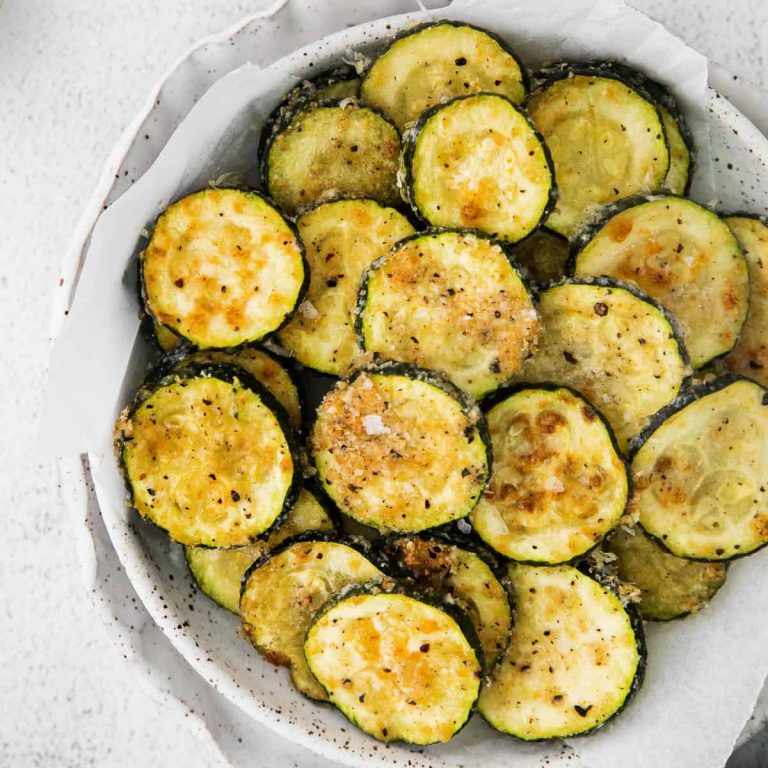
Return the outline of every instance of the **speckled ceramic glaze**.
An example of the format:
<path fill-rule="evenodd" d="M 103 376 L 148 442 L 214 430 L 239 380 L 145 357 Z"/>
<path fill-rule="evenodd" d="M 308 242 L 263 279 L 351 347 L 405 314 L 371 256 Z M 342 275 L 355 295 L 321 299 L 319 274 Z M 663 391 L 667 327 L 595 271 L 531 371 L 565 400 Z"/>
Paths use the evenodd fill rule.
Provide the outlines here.
<path fill-rule="evenodd" d="M 286 670 L 268 664 L 238 633 L 238 619 L 197 591 L 185 566 L 182 550 L 157 530 L 130 512 L 110 513 L 104 509 L 104 521 L 118 555 L 139 597 L 164 633 L 196 671 L 245 712 L 291 740 L 350 766 L 463 766 L 482 764 L 490 768 L 510 765 L 509 739 L 491 730 L 477 716 L 450 745 L 424 749 L 378 744 L 360 732 L 330 707 L 304 699 L 292 688 Z M 258 59 L 258 40 L 265 38 L 275 20 L 254 20 L 196 49 L 169 77 L 122 143 L 85 219 L 82 233 L 84 241 L 103 203 L 112 202 L 147 169 L 189 108 L 215 79 L 248 60 Z M 710 89 L 707 102 L 697 108 L 710 126 L 712 162 L 719 208 L 768 214 L 768 141 L 725 99 Z M 318 70 L 350 49 L 371 49 L 411 21 L 400 17 L 380 20 L 345 30 L 288 56 L 282 65 L 301 75 Z M 569 763 L 573 753 L 570 748 L 536 745 L 515 745 L 515 766 L 537 765 L 547 755 L 551 766 Z M 294 35 L 294 48 L 328 29 L 303 25 Z M 71 258 L 69 275 L 76 276 L 83 248 Z M 440 15 L 450 17 L 450 9 Z"/>

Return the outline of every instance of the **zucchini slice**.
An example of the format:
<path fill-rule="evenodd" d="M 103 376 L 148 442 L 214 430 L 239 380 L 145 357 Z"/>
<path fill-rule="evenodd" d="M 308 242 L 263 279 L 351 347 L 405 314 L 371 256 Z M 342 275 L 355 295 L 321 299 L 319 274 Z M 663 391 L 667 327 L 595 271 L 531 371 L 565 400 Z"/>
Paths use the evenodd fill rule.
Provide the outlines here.
<path fill-rule="evenodd" d="M 248 347 L 233 352 L 212 350 L 198 351 L 183 359 L 177 364 L 176 368 L 182 368 L 191 363 L 198 363 L 234 365 L 244 370 L 265 386 L 285 410 L 289 417 L 291 425 L 297 432 L 301 425 L 301 404 L 298 386 L 291 373 L 275 356 L 263 349 Z"/>
<path fill-rule="evenodd" d="M 406 134 L 403 161 L 405 173 L 402 191 L 416 212 L 433 226 L 475 229 L 507 242 L 520 241 L 547 218 L 556 196 L 552 164 L 545 144 L 521 109 L 503 96 L 492 94 L 478 94 L 458 98 L 430 109 L 420 118 L 415 130 Z"/>
<path fill-rule="evenodd" d="M 538 566 L 510 565 L 510 572 L 516 608 L 516 618 L 509 647 L 480 694 L 477 709 L 493 728 L 525 740 L 537 740 L 575 736 L 601 727 L 624 707 L 641 683 L 644 670 L 645 650 L 641 621 L 632 608 L 624 608 L 618 597 L 608 588 L 571 566 Z"/>
<path fill-rule="evenodd" d="M 116 425 L 116 447 L 134 508 L 182 544 L 224 547 L 245 545 L 277 523 L 294 502 L 297 493 L 298 459 L 284 412 L 268 391 L 243 369 L 220 365 L 190 364 L 141 389 L 133 404 L 124 409 Z"/>
<path fill-rule="evenodd" d="M 503 41 L 491 33 L 464 23 L 441 21 L 418 26 L 397 37 L 374 61 L 365 73 L 361 88 L 361 99 L 379 108 L 392 118 L 400 131 L 406 130 L 428 108 L 459 96 L 480 92 L 499 93 L 517 104 L 524 100 L 527 87 L 527 77 L 519 59 Z"/>
<path fill-rule="evenodd" d="M 651 416 L 677 396 L 689 372 L 687 354 L 671 317 L 649 297 L 612 279 L 569 280 L 546 289 L 540 294 L 539 311 L 544 328 L 538 352 L 526 362 L 519 380 L 525 382 L 558 382 L 576 389 L 599 409 L 613 428 L 620 448 L 624 451 L 630 437 L 639 433 Z"/>
<path fill-rule="evenodd" d="M 396 128 L 387 119 L 372 108 L 358 103 L 352 98 L 334 102 L 326 102 L 300 111 L 283 130 L 277 131 L 269 140 L 265 155 L 264 175 L 265 185 L 273 199 L 290 215 L 298 214 L 319 202 L 338 197 L 367 197 L 388 205 L 397 204 L 400 200 L 396 182 L 400 149 L 400 139 Z"/>
<path fill-rule="evenodd" d="M 661 116 L 657 108 L 634 87 L 616 76 L 592 74 L 593 68 L 570 67 L 566 69 L 561 68 L 534 92 L 527 103 L 528 112 L 534 124 L 543 136 L 551 153 L 558 186 L 558 201 L 547 222 L 548 227 L 568 237 L 575 235 L 599 206 L 635 194 L 655 191 L 663 186 L 669 167 L 669 154 Z"/>
<path fill-rule="evenodd" d="M 491 670 L 508 645 L 512 617 L 509 597 L 501 579 L 498 565 L 486 551 L 481 555 L 477 545 L 452 542 L 448 536 L 436 534 L 428 538 L 413 536 L 392 538 L 386 545 L 386 554 L 396 565 L 398 572 L 435 593 L 451 598 L 468 614 L 483 650 L 486 670 Z"/>
<path fill-rule="evenodd" d="M 368 734 L 383 742 L 398 740 L 418 745 L 449 741 L 468 720 L 479 692 L 482 669 L 479 653 L 454 617 L 441 608 L 405 594 L 380 592 L 374 588 L 362 590 L 331 602 L 315 619 L 307 632 L 304 648 L 309 668 L 327 692 L 332 703 L 352 722 Z"/>
<path fill-rule="evenodd" d="M 677 557 L 667 552 L 639 529 L 626 529 L 619 526 L 604 544 L 604 549 L 616 555 L 617 572 L 620 579 L 636 586 L 641 591 L 640 611 L 643 618 L 647 620 L 667 621 L 685 616 L 704 608 L 724 583 L 726 576 L 726 563 L 699 562 Z"/>
<path fill-rule="evenodd" d="M 293 682 L 301 693 L 313 699 L 327 700 L 326 692 L 315 678 L 307 665 L 303 648 L 305 634 L 313 615 L 330 597 L 349 585 L 381 580 L 385 575 L 360 551 L 361 543 L 350 539 L 334 541 L 331 535 L 312 532 L 286 541 L 252 565 L 243 578 L 239 609 L 245 634 L 258 651 L 273 663 L 290 667 Z"/>
<path fill-rule="evenodd" d="M 288 222 L 263 198 L 256 193 L 233 189 L 208 189 L 190 195 L 169 206 L 157 221 L 149 242 L 141 257 L 141 280 L 145 309 L 154 319 L 201 348 L 231 347 L 260 339 L 280 327 L 294 311 L 306 289 L 308 274 L 301 242 Z"/>
<path fill-rule="evenodd" d="M 324 489 L 342 511 L 360 523 L 382 531 L 417 532 L 465 517 L 475 505 L 487 482 L 490 466 L 490 455 L 485 422 L 477 406 L 447 381 L 433 372 L 402 364 L 391 363 L 361 371 L 349 380 L 339 382 L 325 397 L 318 409 L 311 437 L 312 456 Z"/>
<path fill-rule="evenodd" d="M 624 512 L 628 495 L 627 469 L 619 453 L 610 427 L 587 401 L 566 387 L 554 387 L 522 389 L 500 401 L 486 414 L 495 458 L 488 488 L 471 514 L 471 522 L 477 534 L 496 551 L 514 560 L 541 563 L 566 562 L 587 552 L 618 524 Z"/>
<path fill-rule="evenodd" d="M 306 248 L 311 275 L 308 294 L 295 317 L 279 334 L 280 343 L 290 351 L 300 363 L 319 371 L 339 376 L 346 375 L 367 360 L 363 350 L 359 347 L 354 326 L 354 313 L 359 285 L 365 269 L 377 258 L 388 251 L 397 241 L 413 233 L 413 228 L 406 218 L 393 208 L 384 207 L 371 200 L 342 200 L 321 205 L 302 215 L 296 224 Z"/>
<path fill-rule="evenodd" d="M 693 365 L 697 368 L 730 350 L 735 344 L 747 314 L 749 299 L 748 267 L 738 243 L 727 224 L 714 212 L 686 198 L 671 196 L 664 196 L 646 200 L 629 200 L 610 207 L 598 223 L 578 237 L 573 272 L 581 276 L 605 275 L 636 284 L 670 311 L 680 323 L 685 343 Z"/>
<path fill-rule="evenodd" d="M 747 260 L 749 276 L 749 307 L 747 317 L 736 345 L 725 361 L 727 366 L 733 371 L 753 378 L 763 385 L 768 387 L 768 221 L 752 216 L 739 214 L 727 217 L 725 220 L 738 239 Z"/>
<path fill-rule="evenodd" d="M 635 444 L 632 465 L 634 484 L 633 509 L 645 531 L 656 538 L 674 555 L 700 560 L 726 560 L 751 553 L 768 542 L 768 391 L 753 380 L 724 377 L 684 396 L 667 409 L 662 410 Z"/>
<path fill-rule="evenodd" d="M 150 317 L 142 310 L 140 313 L 140 332 L 145 341 L 149 343 L 154 349 L 161 354 L 181 349 L 182 345 L 190 344 L 169 329 Z"/>
<path fill-rule="evenodd" d="M 570 245 L 568 239 L 546 228 L 541 228 L 536 230 L 523 240 L 512 247 L 511 253 L 514 258 L 531 276 L 539 285 L 565 277 L 567 268 L 570 250 Z"/>
<path fill-rule="evenodd" d="M 441 231 L 416 235 L 401 242 L 368 269 L 361 288 L 358 310 L 358 326 L 363 348 L 386 359 L 400 360 L 443 372 L 458 386 L 477 398 L 495 389 L 521 370 L 524 361 L 534 350 L 540 327 L 532 299 L 522 279 L 499 243 L 467 232 Z"/>
<path fill-rule="evenodd" d="M 226 549 L 213 549 L 208 547 L 192 546 L 185 547 L 185 557 L 191 573 L 201 591 L 217 603 L 235 614 L 239 613 L 240 590 L 244 574 L 253 563 L 287 539 L 304 532 L 334 530 L 335 524 L 322 505 L 310 491 L 302 489 L 297 501 L 280 526 L 266 538 L 245 546 Z"/>

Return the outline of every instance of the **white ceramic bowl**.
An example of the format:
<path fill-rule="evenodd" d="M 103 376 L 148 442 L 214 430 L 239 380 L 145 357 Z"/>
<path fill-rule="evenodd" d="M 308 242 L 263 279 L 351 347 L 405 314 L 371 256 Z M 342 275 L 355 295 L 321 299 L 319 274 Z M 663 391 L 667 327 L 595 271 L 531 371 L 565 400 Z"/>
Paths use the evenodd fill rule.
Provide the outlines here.
<path fill-rule="evenodd" d="M 105 522 L 120 560 L 146 608 L 183 657 L 222 694 L 255 718 L 289 739 L 345 764 L 377 766 L 457 766 L 483 763 L 489 767 L 506 765 L 514 753 L 516 766 L 535 765 L 548 754 L 552 765 L 559 764 L 558 748 L 538 745 L 521 745 L 491 730 L 477 718 L 450 744 L 423 750 L 400 745 L 377 745 L 329 707 L 309 702 L 294 691 L 285 670 L 268 665 L 237 633 L 238 620 L 194 590 L 179 547 L 151 526 L 107 504 L 103 506 Z M 274 20 L 253 19 L 197 47 L 171 73 L 115 151 L 81 227 L 69 261 L 69 275 L 78 273 L 88 236 L 104 201 L 112 202 L 147 169 L 191 105 L 214 80 L 254 56 L 254 43 L 268 35 Z M 710 125 L 712 159 L 719 205 L 728 210 L 742 209 L 768 213 L 768 141 L 726 100 L 710 89 L 696 116 Z M 389 37 L 406 22 L 399 18 L 379 20 L 346 30 L 288 56 L 282 64 L 291 71 L 306 73 L 311 59 L 318 71 L 351 48 L 365 49 Z M 294 47 L 329 27 L 307 25 L 307 18 L 288 43 Z M 392 3 L 395 11 L 405 10 L 402 3 Z"/>

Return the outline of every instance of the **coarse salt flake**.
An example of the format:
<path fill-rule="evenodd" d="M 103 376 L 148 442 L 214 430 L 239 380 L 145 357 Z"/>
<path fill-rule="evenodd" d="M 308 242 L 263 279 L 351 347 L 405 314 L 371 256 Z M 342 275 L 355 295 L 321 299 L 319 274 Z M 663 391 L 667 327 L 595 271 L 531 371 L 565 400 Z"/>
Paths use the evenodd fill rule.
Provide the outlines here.
<path fill-rule="evenodd" d="M 378 415 L 365 415 L 363 419 L 364 428 L 367 435 L 386 435 L 391 433 L 391 430 L 383 424 L 382 417 Z"/>

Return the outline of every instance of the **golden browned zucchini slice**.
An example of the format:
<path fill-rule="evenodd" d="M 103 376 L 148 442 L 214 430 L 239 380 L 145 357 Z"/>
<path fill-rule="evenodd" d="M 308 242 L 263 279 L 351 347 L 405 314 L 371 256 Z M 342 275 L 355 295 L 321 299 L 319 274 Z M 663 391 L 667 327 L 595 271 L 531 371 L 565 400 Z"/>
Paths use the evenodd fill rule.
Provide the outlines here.
<path fill-rule="evenodd" d="M 674 556 L 642 532 L 639 528 L 627 529 L 620 525 L 604 544 L 604 549 L 617 556 L 617 572 L 620 579 L 637 587 L 641 591 L 640 611 L 643 619 L 665 621 L 675 619 L 703 609 L 726 581 L 726 563 L 699 562 Z"/>
<path fill-rule="evenodd" d="M 640 201 L 630 200 L 608 209 L 597 224 L 589 228 L 578 239 L 573 273 L 582 276 L 609 276 L 635 284 L 658 301 L 678 319 L 692 364 L 697 368 L 730 350 L 735 344 L 747 313 L 749 298 L 748 270 L 746 262 L 736 239 L 726 223 L 712 211 L 687 199 L 674 196 L 663 196 Z"/>
<path fill-rule="evenodd" d="M 726 560 L 752 552 L 768 543 L 768 393 L 764 387 L 750 380 L 725 377 L 695 390 L 660 412 L 637 442 L 632 462 L 634 485 L 633 508 L 643 529 L 661 542 L 672 554 L 693 559 Z"/>
<path fill-rule="evenodd" d="M 458 386 L 477 398 L 494 390 L 517 373 L 535 348 L 540 326 L 531 296 L 515 267 L 498 242 L 466 232 L 442 231 L 417 235 L 396 245 L 391 252 L 371 266 L 361 287 L 358 309 L 358 327 L 365 349 L 385 359 L 398 360 L 442 371 Z"/>
<path fill-rule="evenodd" d="M 273 207 L 256 193 L 232 189 L 209 189 L 188 196 L 169 206 L 159 218 L 141 260 L 142 289 L 146 311 L 156 320 L 201 348 L 231 347 L 260 339 L 280 327 L 294 311 L 306 287 L 308 277 L 301 243 L 293 229 Z"/>
<path fill-rule="evenodd" d="M 421 117 L 415 129 L 405 135 L 404 139 L 402 192 L 417 212 L 433 226 L 475 229 L 507 242 L 518 242 L 546 220 L 556 195 L 552 166 L 546 146 L 522 110 L 504 97 L 491 93 L 458 98 L 432 108 Z"/>
<path fill-rule="evenodd" d="M 571 566 L 535 566 L 511 565 L 510 572 L 516 608 L 516 618 L 509 647 L 479 696 L 478 711 L 494 728 L 525 740 L 562 738 L 596 730 L 621 711 L 641 684 L 645 665 L 645 648 L 641 621 L 633 608 L 624 608 L 618 597 L 606 587 Z"/>
<path fill-rule="evenodd" d="M 526 76 L 519 60 L 512 50 L 500 39 L 488 32 L 463 23 L 442 21 L 418 26 L 409 30 L 397 38 L 377 57 L 364 75 L 361 90 L 361 98 L 379 108 L 392 118 L 400 130 L 404 130 L 429 108 L 455 97 L 480 92 L 498 92 L 518 104 L 524 99 L 526 91 Z"/>
<path fill-rule="evenodd" d="M 472 525 L 480 537 L 495 550 L 514 560 L 542 563 L 562 563 L 584 554 L 618 524 L 625 509 L 628 493 L 627 470 L 619 454 L 610 428 L 588 402 L 567 388 L 554 387 L 524 389 L 503 399 L 486 414 L 495 458 L 488 488 L 471 514 Z"/>
<path fill-rule="evenodd" d="M 520 382 L 557 382 L 571 387 L 581 393 L 603 413 L 614 431 L 620 448 L 624 451 L 630 438 L 640 432 L 653 414 L 676 397 L 689 371 L 687 356 L 672 320 L 659 305 L 643 294 L 609 279 L 599 278 L 594 280 L 568 281 L 545 290 L 540 295 L 539 310 L 544 328 L 538 352 L 527 361 L 519 378 Z"/>
<path fill-rule="evenodd" d="M 753 378 L 768 387 L 768 222 L 753 216 L 740 214 L 727 217 L 726 221 L 739 240 L 747 261 L 749 274 L 749 307 L 747 317 L 739 338 L 734 349 L 726 358 L 726 365 L 733 371 Z"/>
<path fill-rule="evenodd" d="M 315 699 L 326 700 L 327 694 L 307 666 L 303 648 L 305 634 L 314 614 L 330 597 L 349 585 L 381 580 L 385 576 L 363 553 L 361 544 L 351 540 L 333 540 L 333 535 L 313 532 L 289 540 L 253 564 L 243 579 L 240 608 L 244 632 L 255 647 L 273 663 L 290 667 L 293 682 L 301 693 Z"/>
<path fill-rule="evenodd" d="M 400 139 L 396 128 L 378 112 L 351 99 L 344 99 L 339 102 L 324 102 L 320 105 L 312 105 L 296 114 L 288 126 L 271 137 L 267 147 L 264 168 L 265 185 L 272 197 L 290 216 L 300 213 L 318 202 L 339 197 L 367 197 L 388 205 L 400 202 L 396 181 L 400 149 Z"/>
<path fill-rule="evenodd" d="M 543 136 L 552 155 L 558 187 L 558 201 L 547 222 L 548 227 L 568 237 L 575 235 L 599 206 L 635 194 L 654 191 L 662 187 L 669 168 L 669 155 L 660 113 L 657 108 L 633 87 L 617 77 L 580 73 L 577 68 L 559 72 L 535 91 L 527 103 L 527 109 L 535 126 Z"/>
<path fill-rule="evenodd" d="M 413 233 L 413 228 L 406 218 L 393 208 L 383 207 L 374 201 L 361 199 L 337 201 L 321 205 L 302 215 L 297 222 L 298 230 L 306 248 L 311 277 L 308 293 L 294 318 L 279 334 L 281 344 L 290 351 L 300 363 L 319 371 L 339 376 L 346 375 L 365 361 L 366 356 L 358 344 L 354 326 L 354 314 L 359 286 L 365 269 L 376 259 L 384 254 L 399 240 Z"/>
<path fill-rule="evenodd" d="M 297 458 L 283 410 L 269 392 L 246 372 L 236 367 L 191 364 L 142 389 L 133 404 L 124 409 L 116 425 L 116 445 L 134 508 L 169 534 L 171 538 L 183 544 L 225 547 L 245 545 L 279 521 L 293 503 L 297 492 Z"/>
<path fill-rule="evenodd" d="M 406 594 L 389 593 L 364 588 L 331 601 L 314 621 L 308 630 L 304 649 L 310 669 L 328 693 L 330 700 L 352 722 L 374 738 L 386 742 L 397 740 L 419 745 L 449 741 L 469 719 L 478 695 L 482 673 L 480 654 L 444 603 L 439 607 Z"/>
<path fill-rule="evenodd" d="M 190 571 L 201 590 L 217 603 L 234 613 L 238 613 L 242 578 L 253 563 L 290 537 L 309 531 L 324 531 L 333 530 L 335 525 L 325 508 L 310 491 L 303 488 L 296 502 L 281 525 L 266 538 L 245 546 L 222 549 L 197 546 L 185 547 L 185 555 Z"/>
<path fill-rule="evenodd" d="M 471 511 L 487 482 L 490 458 L 484 419 L 476 405 L 446 380 L 434 373 L 403 364 L 391 363 L 357 373 L 351 380 L 339 382 L 326 396 L 319 407 L 311 438 L 312 457 L 325 490 L 341 510 L 359 522 L 382 531 L 417 532 L 464 517 Z"/>

